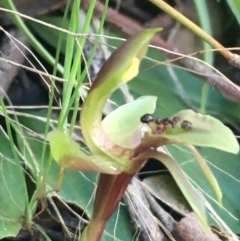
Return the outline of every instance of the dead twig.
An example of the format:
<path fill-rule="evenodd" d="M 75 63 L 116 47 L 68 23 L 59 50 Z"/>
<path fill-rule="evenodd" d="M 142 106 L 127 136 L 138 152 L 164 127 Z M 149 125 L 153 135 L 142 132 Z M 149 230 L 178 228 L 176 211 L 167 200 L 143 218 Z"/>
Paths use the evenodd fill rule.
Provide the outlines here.
<path fill-rule="evenodd" d="M 25 61 L 24 55 L 27 51 L 25 47 L 24 49 L 15 42 L 13 42 L 13 39 L 8 36 L 5 35 L 2 42 L 3 42 L 0 51 L 3 58 L 9 61 L 13 61 L 17 63 L 17 64 L 21 64 Z M 12 65 L 7 62 L 1 61 L 0 62 L 0 86 L 2 90 L 6 93 L 10 85 L 15 77 L 18 73 L 20 67 L 17 65 Z M 20 30 L 14 28 L 10 30 L 9 29 L 9 34 L 15 38 L 17 38 L 20 42 L 26 46 L 28 44 L 26 39 Z M 1 94 L 0 93 L 0 97 L 6 97 Z"/>
<path fill-rule="evenodd" d="M 128 192 L 125 194 L 124 198 L 125 202 L 129 208 L 130 214 L 135 224 L 137 231 L 137 240 L 148 240 L 155 241 L 153 240 L 165 241 L 166 239 L 159 227 L 153 215 L 150 210 L 150 207 L 148 201 L 145 196 L 141 183 L 135 178 L 134 177 L 128 187 Z"/>

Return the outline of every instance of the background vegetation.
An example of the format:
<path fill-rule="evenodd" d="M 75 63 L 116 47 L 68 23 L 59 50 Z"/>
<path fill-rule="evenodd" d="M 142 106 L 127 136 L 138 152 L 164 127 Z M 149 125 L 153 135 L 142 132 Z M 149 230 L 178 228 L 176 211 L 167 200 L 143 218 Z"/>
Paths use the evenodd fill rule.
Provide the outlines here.
<path fill-rule="evenodd" d="M 58 165 L 52 161 L 46 136 L 49 131 L 56 128 L 67 129 L 73 134 L 73 138 L 84 145 L 79 124 L 79 113 L 90 84 L 109 55 L 129 36 L 146 27 L 163 27 L 163 31 L 156 39 L 142 63 L 140 74 L 127 86 L 121 88 L 114 93 L 105 109 L 105 115 L 122 104 L 144 95 L 154 95 L 158 97 L 155 116 L 168 117 L 183 109 L 190 109 L 215 116 L 231 128 L 238 137 L 240 116 L 239 107 L 239 70 L 229 65 L 225 59 L 212 47 L 148 1 L 72 1 L 52 1 L 42 2 L 41 8 L 36 4 L 30 8 L 30 1 L 21 1 L 1 0 L 0 4 L 1 38 L 1 55 L 0 61 L 1 77 L 0 106 L 1 122 L 0 147 L 0 238 L 20 236 L 27 237 L 34 235 L 42 236 L 47 240 L 55 240 L 62 235 L 74 238 L 80 231 L 91 215 L 94 196 L 98 174 L 66 171 L 59 193 L 53 191 L 58 185 Z M 167 147 L 167 149 L 179 164 L 191 182 L 202 194 L 209 208 L 209 225 L 215 225 L 230 240 L 236 240 L 240 230 L 239 220 L 240 216 L 239 200 L 240 165 L 239 156 L 208 148 L 199 148 L 199 151 L 207 161 L 219 184 L 223 193 L 223 207 L 219 207 L 215 196 L 192 154 L 181 146 Z M 166 1 L 227 47 L 235 47 L 239 45 L 240 4 L 238 0 L 212 1 L 183 1 Z M 164 210 L 166 217 L 174 219 L 174 225 L 185 215 L 191 211 L 181 195 L 173 193 L 177 188 L 166 169 L 153 160 L 139 173 L 138 181 L 154 198 L 159 210 Z M 146 223 L 137 230 L 134 220 L 143 220 L 144 213 L 133 205 L 121 203 L 109 223 L 104 236 L 104 240 L 131 240 L 148 229 Z M 138 196 L 131 188 L 125 198 L 130 200 L 131 195 Z M 23 16 L 15 12 L 10 14 L 8 10 L 15 11 L 15 3 L 18 12 L 27 14 Z M 166 225 L 162 216 L 157 215 L 158 221 Z M 22 230 L 33 230 L 34 234 Z M 154 210 L 152 205 L 146 209 Z M 148 235 L 144 240 L 151 240 Z"/>

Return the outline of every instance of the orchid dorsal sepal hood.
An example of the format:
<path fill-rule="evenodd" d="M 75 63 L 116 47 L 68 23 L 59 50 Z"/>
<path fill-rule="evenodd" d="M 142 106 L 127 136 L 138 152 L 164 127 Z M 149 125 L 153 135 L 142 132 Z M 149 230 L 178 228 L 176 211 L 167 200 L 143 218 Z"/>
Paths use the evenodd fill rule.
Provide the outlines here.
<path fill-rule="evenodd" d="M 172 144 L 183 144 L 189 147 L 199 162 L 205 174 L 221 202 L 221 192 L 211 171 L 206 169 L 203 158 L 199 158 L 197 150 L 193 149 L 190 145 L 213 147 L 236 154 L 240 150 L 237 141 L 230 129 L 213 117 L 199 114 L 189 110 L 181 111 L 164 121 L 152 119 L 148 122 L 142 123 L 142 116 L 154 113 L 157 97 L 153 96 L 144 96 L 132 102 L 119 107 L 102 121 L 102 113 L 106 102 L 112 93 L 119 85 L 128 81 L 135 77 L 139 71 L 139 65 L 146 52 L 150 40 L 160 29 L 150 29 L 142 32 L 132 37 L 116 50 L 103 66 L 94 82 L 82 107 L 80 123 L 83 135 L 90 152 L 88 155 L 83 152 L 80 146 L 76 143 L 65 133 L 58 131 L 54 131 L 49 134 L 50 147 L 53 158 L 64 168 L 82 171 L 93 171 L 102 173 L 97 190 L 92 219 L 91 219 L 84 237 L 81 241 L 99 241 L 107 221 L 117 206 L 131 179 L 145 164 L 152 157 L 157 159 L 167 167 L 193 209 L 206 226 L 206 219 L 205 210 L 196 192 L 171 156 L 158 151 L 160 146 Z M 104 198 L 101 193 L 105 193 Z"/>
<path fill-rule="evenodd" d="M 149 42 L 158 31 L 162 30 L 158 28 L 156 29 L 147 29 L 131 37 L 116 50 L 106 62 L 101 69 L 91 87 L 87 97 L 82 107 L 80 123 L 81 121 L 82 132 L 86 142 L 91 152 L 104 154 L 107 152 L 108 157 L 115 159 L 113 156 L 120 155 L 120 156 L 129 155 L 128 152 L 117 145 L 112 146 L 113 143 L 109 140 L 102 128 L 101 122 L 103 109 L 107 100 L 115 89 L 116 90 L 121 84 L 125 83 L 138 75 L 140 62 L 147 52 Z M 114 148 L 113 155 L 111 153 Z"/>

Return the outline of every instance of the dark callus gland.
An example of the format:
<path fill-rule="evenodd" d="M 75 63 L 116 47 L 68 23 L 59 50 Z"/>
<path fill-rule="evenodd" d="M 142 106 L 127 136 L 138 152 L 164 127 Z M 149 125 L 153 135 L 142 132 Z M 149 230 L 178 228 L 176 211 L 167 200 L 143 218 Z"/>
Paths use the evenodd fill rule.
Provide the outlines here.
<path fill-rule="evenodd" d="M 150 122 L 154 121 L 154 119 L 152 115 L 150 114 L 146 114 L 141 117 L 141 122 L 144 123 L 148 124 Z"/>
<path fill-rule="evenodd" d="M 162 121 L 163 125 L 173 124 L 172 123 L 172 122 L 170 118 L 164 118 Z"/>
<path fill-rule="evenodd" d="M 191 130 L 192 126 L 192 124 L 188 121 L 183 121 L 181 124 L 181 126 L 182 128 L 187 130 Z"/>
<path fill-rule="evenodd" d="M 180 118 L 176 116 L 172 118 L 172 127 L 174 128 L 180 120 Z"/>

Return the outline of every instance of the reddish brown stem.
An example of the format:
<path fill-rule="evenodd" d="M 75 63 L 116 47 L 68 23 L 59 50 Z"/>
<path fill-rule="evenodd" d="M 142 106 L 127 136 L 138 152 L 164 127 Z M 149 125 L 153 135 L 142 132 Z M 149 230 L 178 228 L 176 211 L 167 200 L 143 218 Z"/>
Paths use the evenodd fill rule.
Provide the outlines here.
<path fill-rule="evenodd" d="M 93 214 L 91 218 L 90 222 L 88 226 L 87 235 L 88 241 L 99 241 L 104 231 L 107 222 L 117 207 L 126 190 L 128 185 L 132 178 L 133 178 L 134 174 L 123 173 L 118 175 L 101 174 L 96 194 L 96 198 L 95 198 Z"/>

